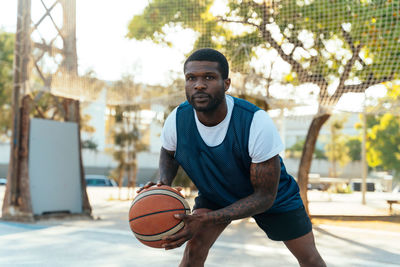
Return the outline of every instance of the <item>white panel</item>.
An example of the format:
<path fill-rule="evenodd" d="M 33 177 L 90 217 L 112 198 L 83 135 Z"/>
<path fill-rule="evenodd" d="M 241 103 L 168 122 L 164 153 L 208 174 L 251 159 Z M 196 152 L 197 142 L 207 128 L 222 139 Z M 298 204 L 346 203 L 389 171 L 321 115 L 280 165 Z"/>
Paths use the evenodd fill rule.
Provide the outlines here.
<path fill-rule="evenodd" d="M 78 138 L 78 127 L 76 123 L 68 122 L 59 122 L 50 120 L 38 119 L 31 119 L 30 123 L 29 158 L 29 171 L 30 185 L 33 213 L 39 215 L 48 212 L 57 212 L 68 211 L 72 213 L 82 213 L 82 201 L 80 175 Z"/>

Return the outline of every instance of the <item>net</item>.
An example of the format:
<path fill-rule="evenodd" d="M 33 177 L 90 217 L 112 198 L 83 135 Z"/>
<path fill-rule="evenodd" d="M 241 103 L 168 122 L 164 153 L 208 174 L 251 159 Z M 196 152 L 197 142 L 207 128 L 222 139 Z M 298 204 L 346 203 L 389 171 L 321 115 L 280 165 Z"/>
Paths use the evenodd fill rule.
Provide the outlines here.
<path fill-rule="evenodd" d="M 396 1 L 340 0 L 333 1 L 325 0 L 313 0 L 207 1 L 151 1 L 142 14 L 134 17 L 130 25 L 130 37 L 140 39 L 151 38 L 155 40 L 163 40 L 171 27 L 178 25 L 183 28 L 189 28 L 198 33 L 193 48 L 212 47 L 220 49 L 228 56 L 233 71 L 239 73 L 246 81 L 234 88 L 237 93 L 241 94 L 245 91 L 250 94 L 258 93 L 266 97 L 303 99 L 303 103 L 317 102 L 323 108 L 332 108 L 337 104 L 343 95 L 350 93 L 364 93 L 367 89 L 379 84 L 397 79 L 399 71 L 398 61 L 400 44 L 399 37 L 400 30 L 399 17 L 400 3 Z"/>
<path fill-rule="evenodd" d="M 205 47 L 216 48 L 226 55 L 230 63 L 233 82 L 231 93 L 268 103 L 269 108 L 294 107 L 319 104 L 320 109 L 332 109 L 347 98 L 341 109 L 352 108 L 352 99 L 359 98 L 368 90 L 378 91 L 394 85 L 399 76 L 400 38 L 400 2 L 391 0 L 252 0 L 153 0 L 140 12 L 132 17 L 128 27 L 128 38 L 142 42 L 150 40 L 165 48 L 166 53 L 173 47 L 182 47 L 182 43 L 187 44 L 180 50 L 182 57 L 176 57 L 176 62 L 170 62 L 171 69 L 165 72 L 165 79 L 176 83 L 153 85 L 132 82 L 130 86 L 101 81 L 89 75 L 78 74 L 79 61 L 76 50 L 76 28 L 75 1 L 44 1 L 32 0 L 32 9 L 30 30 L 31 54 L 29 85 L 25 93 L 37 91 L 46 91 L 56 95 L 87 101 L 98 101 L 101 92 L 106 91 L 106 102 L 111 105 L 153 102 L 171 104 L 184 99 L 182 84 L 174 66 L 183 64 L 184 57 L 195 49 Z"/>

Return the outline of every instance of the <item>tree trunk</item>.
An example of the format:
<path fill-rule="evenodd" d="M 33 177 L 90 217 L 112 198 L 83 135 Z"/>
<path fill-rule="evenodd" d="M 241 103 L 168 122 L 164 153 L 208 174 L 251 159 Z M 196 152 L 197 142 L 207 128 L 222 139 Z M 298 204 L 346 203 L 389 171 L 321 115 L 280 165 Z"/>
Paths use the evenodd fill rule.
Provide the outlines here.
<path fill-rule="evenodd" d="M 29 68 L 31 48 L 31 43 L 29 38 L 31 18 L 31 2 L 27 0 L 18 0 L 18 6 L 17 27 L 14 52 L 14 68 L 13 66 L 14 75 L 12 99 L 13 123 L 9 165 L 7 177 L 7 184 L 3 202 L 2 213 L 3 218 L 9 217 L 11 219 L 14 217 L 28 217 L 33 218 L 29 203 L 20 203 L 24 201 L 21 197 L 26 187 L 26 182 L 20 180 L 21 170 L 21 149 L 22 133 L 23 129 L 21 129 L 22 125 L 23 109 L 22 97 L 26 91 L 26 85 L 29 78 Z M 28 119 L 28 125 L 24 125 L 29 128 L 29 116 Z"/>
<path fill-rule="evenodd" d="M 8 220 L 34 221 L 33 216 L 29 182 L 29 168 L 28 164 L 29 158 L 29 134 L 30 118 L 29 114 L 31 109 L 32 99 L 28 96 L 24 96 L 22 100 L 22 105 L 19 114 L 21 116 L 19 120 L 21 129 L 20 133 L 17 157 L 11 157 L 9 161 L 15 160 L 17 163 L 17 168 L 12 170 L 15 171 L 15 179 L 9 174 L 4 198 L 2 212 L 3 210 L 2 218 Z M 12 181 L 16 187 L 14 192 L 10 185 Z M 12 162 L 10 162 L 10 166 L 12 166 Z"/>
<path fill-rule="evenodd" d="M 24 96 L 22 101 L 21 118 L 21 144 L 19 154 L 19 188 L 18 205 L 20 206 L 20 210 L 26 213 L 30 217 L 32 213 L 32 205 L 30 192 L 29 177 L 29 148 L 30 114 L 32 100 L 30 95 Z"/>
<path fill-rule="evenodd" d="M 331 115 L 326 113 L 321 115 L 314 117 L 309 128 L 303 149 L 298 173 L 298 182 L 300 189 L 300 194 L 307 212 L 309 215 L 307 192 L 307 188 L 309 177 L 308 177 L 311 166 L 312 161 L 316 143 L 320 130 L 323 125 L 329 118 Z"/>
<path fill-rule="evenodd" d="M 336 178 L 337 176 L 336 160 L 333 160 L 332 165 L 332 177 Z"/>

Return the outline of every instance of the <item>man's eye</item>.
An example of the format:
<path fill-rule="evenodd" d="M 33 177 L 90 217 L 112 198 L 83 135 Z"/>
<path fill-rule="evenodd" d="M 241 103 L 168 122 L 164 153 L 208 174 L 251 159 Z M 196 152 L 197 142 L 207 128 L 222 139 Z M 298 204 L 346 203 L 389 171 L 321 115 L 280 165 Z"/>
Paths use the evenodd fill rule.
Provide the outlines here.
<path fill-rule="evenodd" d="M 187 79 L 185 80 L 189 81 L 193 81 L 194 79 L 194 77 L 190 76 L 185 78 Z"/>
<path fill-rule="evenodd" d="M 206 80 L 213 80 L 215 78 L 212 76 L 206 76 L 206 78 L 205 76 Z"/>

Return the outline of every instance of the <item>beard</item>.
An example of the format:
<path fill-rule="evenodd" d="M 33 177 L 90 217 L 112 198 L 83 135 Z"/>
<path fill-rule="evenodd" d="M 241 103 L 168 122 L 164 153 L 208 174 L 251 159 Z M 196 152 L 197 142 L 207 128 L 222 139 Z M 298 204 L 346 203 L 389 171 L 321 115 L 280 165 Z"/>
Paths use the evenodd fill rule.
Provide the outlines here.
<path fill-rule="evenodd" d="M 216 110 L 218 107 L 223 101 L 225 97 L 225 91 L 222 86 L 221 91 L 217 91 L 219 92 L 213 96 L 204 92 L 200 92 L 196 93 L 191 96 L 189 96 L 187 92 L 186 95 L 188 101 L 193 107 L 196 111 L 201 112 L 208 112 Z M 206 106 L 200 106 L 196 103 L 195 98 L 197 97 L 201 97 L 208 98 L 208 102 Z"/>

